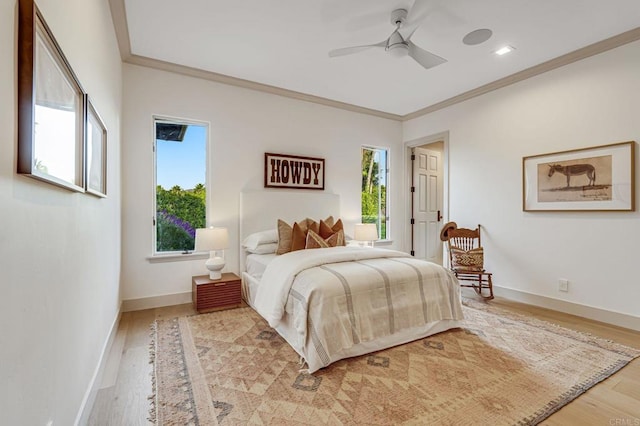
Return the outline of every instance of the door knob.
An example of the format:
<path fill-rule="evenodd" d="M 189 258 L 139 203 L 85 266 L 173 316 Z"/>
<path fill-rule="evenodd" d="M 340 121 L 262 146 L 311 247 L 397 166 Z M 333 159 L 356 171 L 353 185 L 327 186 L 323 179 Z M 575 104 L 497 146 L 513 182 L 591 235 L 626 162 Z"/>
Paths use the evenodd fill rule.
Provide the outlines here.
<path fill-rule="evenodd" d="M 442 219 L 441 211 L 439 209 L 437 212 L 437 220 L 439 223 Z"/>

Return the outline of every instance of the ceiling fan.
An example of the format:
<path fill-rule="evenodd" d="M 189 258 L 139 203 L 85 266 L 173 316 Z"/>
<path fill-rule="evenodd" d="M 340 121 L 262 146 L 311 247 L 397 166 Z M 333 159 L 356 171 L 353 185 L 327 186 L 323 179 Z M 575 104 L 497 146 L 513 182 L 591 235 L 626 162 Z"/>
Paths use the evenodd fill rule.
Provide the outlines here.
<path fill-rule="evenodd" d="M 372 48 L 383 48 L 392 55 L 399 57 L 409 56 L 426 69 L 428 69 L 447 62 L 447 60 L 423 49 L 412 42 L 411 38 L 418 27 L 420 22 L 425 17 L 425 6 L 429 3 L 425 0 L 416 0 L 410 12 L 405 9 L 397 9 L 391 12 L 391 23 L 397 27 L 389 37 L 385 40 L 375 44 L 342 48 L 333 50 L 328 53 L 330 57 L 342 56 L 360 52 Z"/>

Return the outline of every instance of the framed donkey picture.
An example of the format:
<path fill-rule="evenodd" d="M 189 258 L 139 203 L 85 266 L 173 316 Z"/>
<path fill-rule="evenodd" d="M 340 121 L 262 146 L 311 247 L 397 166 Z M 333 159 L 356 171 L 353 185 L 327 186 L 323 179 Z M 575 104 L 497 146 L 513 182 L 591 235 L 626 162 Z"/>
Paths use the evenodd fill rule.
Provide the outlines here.
<path fill-rule="evenodd" d="M 635 211 L 635 172 L 634 163 L 635 142 L 632 141 L 581 149 L 523 157 L 523 211 Z"/>

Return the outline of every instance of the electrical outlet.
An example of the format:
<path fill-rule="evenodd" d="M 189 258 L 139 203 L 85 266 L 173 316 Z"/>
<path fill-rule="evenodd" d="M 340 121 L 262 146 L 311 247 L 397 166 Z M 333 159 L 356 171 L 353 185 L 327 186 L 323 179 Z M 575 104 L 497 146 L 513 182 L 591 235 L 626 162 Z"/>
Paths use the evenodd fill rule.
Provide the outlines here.
<path fill-rule="evenodd" d="M 559 279 L 558 282 L 558 290 L 562 292 L 568 292 L 569 281 L 566 279 Z"/>

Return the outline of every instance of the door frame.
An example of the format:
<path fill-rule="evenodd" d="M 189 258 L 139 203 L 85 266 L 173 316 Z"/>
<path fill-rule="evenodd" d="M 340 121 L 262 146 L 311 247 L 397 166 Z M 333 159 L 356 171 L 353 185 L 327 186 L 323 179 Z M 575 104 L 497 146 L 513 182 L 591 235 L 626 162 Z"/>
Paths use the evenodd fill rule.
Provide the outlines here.
<path fill-rule="evenodd" d="M 443 142 L 443 224 L 449 222 L 449 131 L 442 132 L 404 142 L 404 153 L 405 183 L 403 186 L 405 217 L 404 226 L 404 251 L 410 252 L 412 243 L 411 238 L 411 224 L 410 222 L 412 214 L 411 207 L 411 199 L 412 195 L 410 189 L 412 180 L 411 157 L 411 152 L 413 148 L 437 142 Z M 443 248 L 442 259 L 443 265 L 447 264 L 448 259 L 445 258 Z"/>

